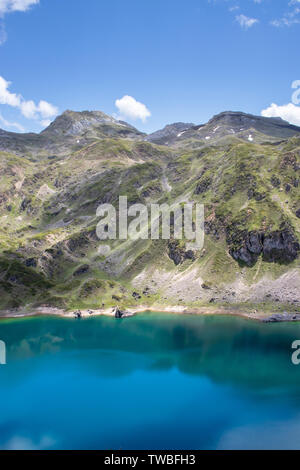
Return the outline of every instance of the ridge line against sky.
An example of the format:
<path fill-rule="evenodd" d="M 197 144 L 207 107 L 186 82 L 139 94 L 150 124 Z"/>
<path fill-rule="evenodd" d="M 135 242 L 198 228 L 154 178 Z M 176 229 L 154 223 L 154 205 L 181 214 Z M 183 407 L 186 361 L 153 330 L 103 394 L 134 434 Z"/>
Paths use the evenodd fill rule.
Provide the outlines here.
<path fill-rule="evenodd" d="M 118 0 L 112 0 L 109 6 L 95 0 L 73 0 L 70 12 L 71 0 L 0 0 L 0 127 L 9 130 L 38 132 L 48 125 L 64 109 L 97 109 L 134 124 L 139 120 L 143 131 L 150 132 L 174 121 L 206 122 L 211 116 L 227 109 L 242 111 L 272 117 L 279 116 L 293 124 L 300 125 L 300 106 L 291 101 L 292 91 L 291 86 L 300 76 L 296 61 L 296 44 L 300 31 L 300 0 L 205 0 L 200 4 L 194 0 L 186 0 L 184 11 L 180 13 L 181 2 L 165 0 L 164 6 L 156 0 L 146 1 L 141 6 L 137 0 L 129 0 L 126 7 Z M 291 57 L 289 68 L 281 64 L 284 54 Z M 73 40 L 75 51 L 72 64 L 68 55 Z M 47 55 L 52 58 L 52 69 L 46 61 Z M 178 62 L 183 62 L 182 71 L 176 64 L 176 51 Z M 70 81 L 68 66 L 75 72 Z M 241 88 L 236 87 L 237 75 L 240 79 Z M 94 58 L 94 63 L 87 63 L 86 57 Z M 99 28 L 90 29 L 90 23 L 95 27 L 98 22 Z M 167 55 L 163 58 L 167 50 L 172 59 L 172 63 Z M 19 61 L 21 48 L 25 54 Z M 274 78 L 269 70 L 274 66 Z M 261 73 L 261 83 L 255 74 Z M 86 69 L 79 69 L 81 62 Z M 224 97 L 219 93 L 222 86 Z M 44 57 L 40 58 L 43 46 Z M 193 58 L 199 61 L 198 68 Z M 61 20 L 65 20 L 63 31 Z M 34 67 L 27 66 L 34 61 Z M 160 87 L 158 77 L 162 78 Z"/>

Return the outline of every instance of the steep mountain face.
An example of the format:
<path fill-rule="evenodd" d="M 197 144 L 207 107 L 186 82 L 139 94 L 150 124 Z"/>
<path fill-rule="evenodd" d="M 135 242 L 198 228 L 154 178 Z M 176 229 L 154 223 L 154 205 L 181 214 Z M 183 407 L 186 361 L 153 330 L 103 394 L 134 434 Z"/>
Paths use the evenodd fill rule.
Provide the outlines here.
<path fill-rule="evenodd" d="M 0 193 L 0 310 L 26 307 L 31 308 L 44 304 L 70 309 L 107 307 L 116 305 L 129 307 L 138 303 L 145 305 L 229 306 L 247 309 L 260 308 L 272 311 L 300 310 L 300 215 L 300 129 L 281 120 L 262 118 L 240 113 L 222 113 L 202 126 L 177 123 L 147 137 L 129 125 L 99 112 L 77 113 L 68 110 L 40 134 L 17 134 L 1 131 L 0 137 L 0 170 L 1 174 Z M 190 250 L 186 240 L 99 240 L 96 234 L 97 208 L 101 203 L 111 203 L 118 209 L 119 195 L 127 195 L 129 206 L 138 201 L 148 206 L 153 202 L 171 204 L 178 200 L 203 203 L 205 207 L 205 244 L 202 250 Z"/>

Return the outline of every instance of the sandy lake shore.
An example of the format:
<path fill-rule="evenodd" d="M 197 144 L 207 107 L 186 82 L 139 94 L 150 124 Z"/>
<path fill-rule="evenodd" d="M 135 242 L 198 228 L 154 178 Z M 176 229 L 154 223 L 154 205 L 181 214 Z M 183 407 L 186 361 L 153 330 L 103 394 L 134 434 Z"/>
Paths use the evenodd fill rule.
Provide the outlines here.
<path fill-rule="evenodd" d="M 300 313 L 287 313 L 289 312 L 271 314 L 256 310 L 245 310 L 228 307 L 190 307 L 179 305 L 169 306 L 156 304 L 151 306 L 144 305 L 130 306 L 124 312 L 123 318 L 131 317 L 145 311 L 152 312 L 158 312 L 180 314 L 205 315 L 227 315 L 241 317 L 253 320 L 264 322 L 300 321 Z M 0 311 L 0 319 L 9 318 L 17 318 L 48 315 L 58 316 L 66 318 L 72 318 L 76 317 L 76 311 L 70 311 L 48 306 L 43 306 L 33 309 L 20 309 Z M 106 309 L 85 309 L 80 310 L 80 317 L 83 318 L 102 315 L 114 317 L 115 315 L 114 308 L 111 307 Z"/>

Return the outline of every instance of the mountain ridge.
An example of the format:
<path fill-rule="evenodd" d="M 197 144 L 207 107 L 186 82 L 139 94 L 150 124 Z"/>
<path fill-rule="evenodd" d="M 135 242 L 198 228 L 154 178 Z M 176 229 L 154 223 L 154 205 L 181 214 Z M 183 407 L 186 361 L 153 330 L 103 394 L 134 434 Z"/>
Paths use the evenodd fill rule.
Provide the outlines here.
<path fill-rule="evenodd" d="M 19 141 L 21 146 L 26 152 L 26 141 L 30 142 L 29 147 L 35 144 L 40 147 L 46 145 L 48 137 L 51 145 L 53 138 L 81 137 L 84 133 L 92 132 L 89 137 L 105 138 L 105 136 L 111 137 L 119 134 L 123 137 L 134 138 L 142 138 L 147 141 L 161 145 L 170 145 L 188 138 L 196 138 L 202 140 L 209 140 L 220 136 L 219 128 L 226 128 L 225 135 L 240 135 L 240 132 L 253 129 L 276 138 L 286 138 L 300 134 L 300 127 L 293 125 L 282 119 L 259 116 L 237 111 L 224 111 L 214 116 L 206 123 L 197 125 L 193 123 L 186 123 L 180 122 L 168 124 L 163 128 L 147 135 L 126 122 L 119 120 L 100 111 L 78 111 L 66 110 L 60 115 L 47 127 L 39 133 L 19 133 L 7 131 L 0 129 L 0 150 L 10 150 L 9 142 L 15 140 Z M 13 150 L 19 151 L 16 145 Z"/>

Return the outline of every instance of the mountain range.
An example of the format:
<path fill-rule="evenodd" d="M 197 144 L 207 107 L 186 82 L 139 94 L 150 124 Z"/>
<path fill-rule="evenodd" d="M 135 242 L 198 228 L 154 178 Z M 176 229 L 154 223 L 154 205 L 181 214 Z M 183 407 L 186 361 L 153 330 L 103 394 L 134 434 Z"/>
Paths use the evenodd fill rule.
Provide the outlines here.
<path fill-rule="evenodd" d="M 277 118 L 268 118 L 237 112 L 225 112 L 213 117 L 207 124 L 177 123 L 168 125 L 163 129 L 147 135 L 128 124 L 98 111 L 66 111 L 39 134 L 29 133 L 20 134 L 0 130 L 0 218 L 1 222 L 0 263 L 0 307 L 2 311 L 25 308 L 32 309 L 42 305 L 71 309 L 138 305 L 224 306 L 232 308 L 298 311 L 300 307 L 300 245 L 300 128 Z M 138 202 L 145 204 L 190 200 L 205 204 L 205 244 L 203 249 L 192 252 L 186 248 L 186 240 L 117 240 L 102 242 L 96 237 L 96 209 L 102 202 L 117 205 L 119 195 L 127 195 L 129 205 Z M 109 255 L 103 254 L 109 246 Z"/>

